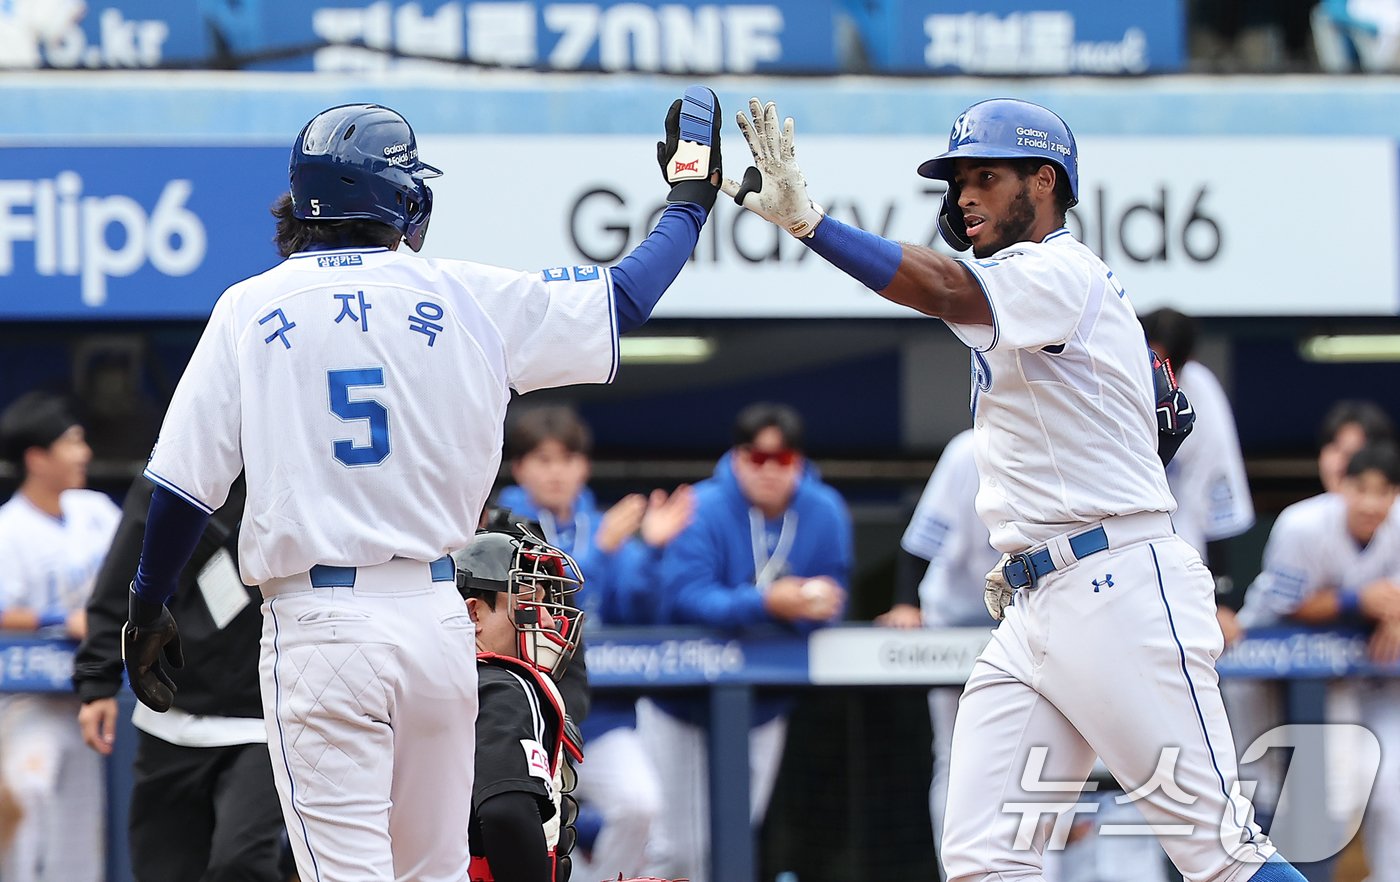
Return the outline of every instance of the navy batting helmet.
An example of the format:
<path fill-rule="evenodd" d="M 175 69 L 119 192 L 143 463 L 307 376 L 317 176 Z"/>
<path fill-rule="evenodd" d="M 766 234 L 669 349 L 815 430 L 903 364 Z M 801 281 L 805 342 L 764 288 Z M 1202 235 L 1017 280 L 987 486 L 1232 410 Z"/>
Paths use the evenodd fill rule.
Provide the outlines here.
<path fill-rule="evenodd" d="M 1006 159 L 1041 158 L 1056 166 L 1068 183 L 1070 196 L 1067 208 L 1078 202 L 1077 146 L 1073 135 L 1067 124 L 1055 113 L 1039 105 L 1018 99 L 998 98 L 980 102 L 968 108 L 956 120 L 950 133 L 948 151 L 922 163 L 918 168 L 920 176 L 947 181 L 950 187 L 939 213 L 939 228 L 945 240 L 957 250 L 964 251 L 970 247 L 961 213 L 957 206 L 958 192 L 954 182 L 955 160 L 962 158 Z"/>
<path fill-rule="evenodd" d="M 432 209 L 432 192 L 423 180 L 441 175 L 442 171 L 421 161 L 412 128 L 402 116 L 388 108 L 367 103 L 333 107 L 318 114 L 304 127 L 293 146 L 289 171 L 293 216 L 303 220 L 370 220 L 385 223 L 400 231 L 412 251 L 421 250 Z"/>

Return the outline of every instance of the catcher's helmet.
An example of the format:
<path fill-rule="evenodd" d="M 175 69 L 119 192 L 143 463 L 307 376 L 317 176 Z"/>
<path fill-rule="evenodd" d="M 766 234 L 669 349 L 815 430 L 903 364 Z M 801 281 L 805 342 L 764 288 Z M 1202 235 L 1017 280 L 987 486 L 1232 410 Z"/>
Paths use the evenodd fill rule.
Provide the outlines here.
<path fill-rule="evenodd" d="M 310 221 L 363 219 L 383 222 L 400 231 L 411 250 L 421 250 L 432 209 L 432 192 L 423 180 L 441 175 L 442 171 L 421 161 L 412 127 L 399 113 L 378 105 L 356 104 L 333 107 L 318 114 L 303 128 L 292 149 L 289 171 L 293 216 Z"/>
<path fill-rule="evenodd" d="M 583 579 L 576 563 L 567 553 L 550 545 L 519 523 L 510 528 L 479 531 L 467 548 L 455 554 L 457 588 L 465 598 L 471 590 L 506 594 L 513 605 L 513 620 L 517 633 L 517 648 L 519 657 L 557 680 L 561 677 L 578 646 L 584 613 L 565 601 L 582 586 Z M 553 628 L 543 623 L 542 610 L 553 620 Z"/>
<path fill-rule="evenodd" d="M 980 102 L 968 108 L 956 120 L 950 133 L 948 151 L 922 163 L 917 169 L 920 176 L 947 181 L 950 187 L 939 213 L 939 228 L 945 240 L 960 252 L 970 247 L 960 210 L 957 206 L 958 192 L 954 182 L 955 160 L 962 158 L 1009 159 L 1042 158 L 1054 165 L 1068 182 L 1070 197 L 1067 207 L 1072 207 L 1078 200 L 1077 146 L 1071 130 L 1059 116 L 1040 105 L 1018 99 L 998 98 Z"/>

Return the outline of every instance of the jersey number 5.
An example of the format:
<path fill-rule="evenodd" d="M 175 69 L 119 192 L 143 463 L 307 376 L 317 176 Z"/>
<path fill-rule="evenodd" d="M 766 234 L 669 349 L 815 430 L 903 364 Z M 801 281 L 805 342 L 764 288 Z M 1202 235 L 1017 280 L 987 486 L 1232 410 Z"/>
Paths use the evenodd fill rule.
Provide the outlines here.
<path fill-rule="evenodd" d="M 334 458 L 344 465 L 352 467 L 379 465 L 390 455 L 390 448 L 388 411 L 383 404 L 373 399 L 350 400 L 350 390 L 354 387 L 384 387 L 384 368 L 328 370 L 329 408 L 333 415 L 346 422 L 357 420 L 368 420 L 370 443 L 363 447 L 348 439 L 335 440 L 333 444 Z"/>

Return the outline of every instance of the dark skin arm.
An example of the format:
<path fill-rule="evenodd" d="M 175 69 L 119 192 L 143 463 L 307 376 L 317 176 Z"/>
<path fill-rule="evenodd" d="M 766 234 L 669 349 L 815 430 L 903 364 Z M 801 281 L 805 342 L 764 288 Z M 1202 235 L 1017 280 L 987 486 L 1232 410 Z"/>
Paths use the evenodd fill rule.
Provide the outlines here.
<path fill-rule="evenodd" d="M 934 317 L 958 324 L 992 325 L 991 307 L 982 289 L 968 269 L 959 262 L 929 248 L 902 243 L 903 257 L 893 280 L 879 295 L 886 299 Z"/>

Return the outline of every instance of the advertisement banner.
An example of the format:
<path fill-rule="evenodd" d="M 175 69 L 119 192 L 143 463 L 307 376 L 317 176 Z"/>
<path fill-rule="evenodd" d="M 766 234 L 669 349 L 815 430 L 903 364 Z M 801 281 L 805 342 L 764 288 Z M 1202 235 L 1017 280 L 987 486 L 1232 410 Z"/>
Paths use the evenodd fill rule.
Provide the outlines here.
<path fill-rule="evenodd" d="M 1124 138 L 1087 136 L 1080 141 L 1080 203 L 1069 215 L 1068 228 L 1105 259 L 1140 312 L 1168 304 L 1193 315 L 1395 315 L 1398 307 L 1396 146 L 1387 138 L 1187 137 Z M 424 155 L 502 172 L 468 177 L 450 174 L 434 182 L 437 210 L 425 253 L 460 254 L 465 246 L 475 259 L 523 267 L 616 262 L 644 237 L 664 203 L 664 189 L 651 164 L 649 145 L 632 136 L 571 139 L 568 175 L 528 190 L 513 169 L 546 169 L 559 164 L 558 144 L 545 137 L 422 138 Z M 832 267 L 795 239 L 721 197 L 690 264 L 660 302 L 655 315 L 669 317 L 911 317 L 914 313 L 883 300 Z M 935 232 L 943 185 L 917 176 L 915 167 L 943 146 L 926 138 L 802 136 L 799 129 L 799 158 L 812 195 L 831 215 L 894 239 L 949 251 Z M 1349 260 L 1338 260 L 1307 219 L 1306 197 L 1290 183 L 1303 168 L 1354 168 L 1373 185 L 1335 193 L 1327 213 L 1346 219 Z M 726 169 L 736 177 L 746 165 L 743 144 L 729 142 Z M 501 206 L 511 206 L 517 221 L 503 222 Z"/>
<path fill-rule="evenodd" d="M 225 286 L 277 263 L 269 206 L 286 187 L 287 148 L 118 146 L 114 147 L 5 147 L 6 168 L 0 181 L 0 318 L 204 318 Z"/>
<path fill-rule="evenodd" d="M 374 71 L 448 63 L 566 71 L 650 71 L 674 73 L 836 72 L 835 0 L 625 0 L 514 2 L 455 0 L 323 0 L 289 3 L 249 0 L 176 3 L 160 0 L 16 0 L 0 6 L 0 68 L 198 68 L 267 70 Z"/>
<path fill-rule="evenodd" d="M 1069 213 L 1068 228 L 1105 259 L 1140 312 L 1168 304 L 1194 315 L 1394 315 L 1399 313 L 1396 145 L 1387 138 L 1159 137 L 1088 137 L 1081 140 L 1080 204 Z M 7 170 L 0 180 L 0 318 L 203 318 L 223 288 L 276 263 L 269 206 L 286 185 L 286 148 L 277 147 L 6 147 Z M 663 208 L 666 189 L 657 172 L 651 140 L 634 136 L 570 136 L 566 163 L 556 136 L 426 136 L 419 139 L 423 157 L 447 172 L 432 182 L 436 209 L 423 255 L 464 259 L 527 270 L 565 265 L 615 263 L 642 240 Z M 655 315 L 672 318 L 800 318 L 915 317 L 837 271 L 795 239 L 721 197 L 689 264 L 661 301 Z M 812 193 L 832 216 L 900 241 L 946 249 L 935 231 L 942 184 L 919 177 L 913 169 L 939 148 L 924 137 L 799 137 L 799 156 Z M 1370 184 L 1330 194 L 1328 216 L 1345 219 L 1349 259 L 1340 259 L 1316 231 L 1316 209 L 1292 183 L 1304 168 L 1347 167 Z M 743 172 L 745 147 L 738 138 L 730 141 L 726 166 L 733 177 Z"/>
<path fill-rule="evenodd" d="M 931 2 L 889 4 L 889 12 L 866 30 L 879 69 L 889 72 L 932 72 L 952 74 L 1007 75 L 1135 74 L 1182 71 L 1186 57 L 1185 8 L 1178 0 L 1136 4 L 1099 0 L 942 0 Z"/>

